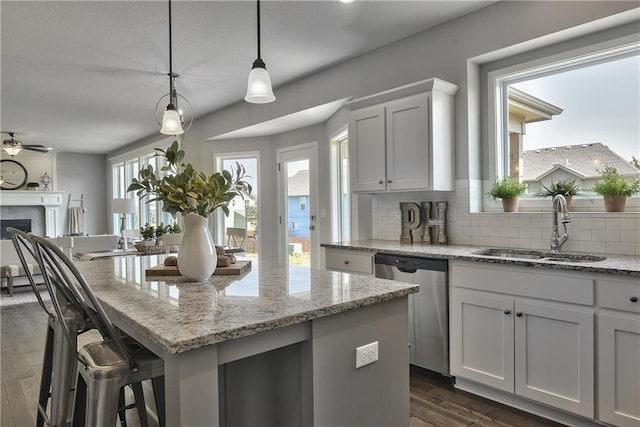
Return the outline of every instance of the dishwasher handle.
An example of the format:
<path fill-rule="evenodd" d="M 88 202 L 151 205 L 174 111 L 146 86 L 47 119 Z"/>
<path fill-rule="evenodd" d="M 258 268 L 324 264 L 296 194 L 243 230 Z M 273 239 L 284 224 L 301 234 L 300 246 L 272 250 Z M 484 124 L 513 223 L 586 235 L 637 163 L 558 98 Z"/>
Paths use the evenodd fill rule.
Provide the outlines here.
<path fill-rule="evenodd" d="M 374 260 L 375 264 L 388 265 L 395 267 L 401 272 L 410 273 L 414 273 L 418 270 L 447 271 L 447 260 L 411 257 L 377 253 Z"/>

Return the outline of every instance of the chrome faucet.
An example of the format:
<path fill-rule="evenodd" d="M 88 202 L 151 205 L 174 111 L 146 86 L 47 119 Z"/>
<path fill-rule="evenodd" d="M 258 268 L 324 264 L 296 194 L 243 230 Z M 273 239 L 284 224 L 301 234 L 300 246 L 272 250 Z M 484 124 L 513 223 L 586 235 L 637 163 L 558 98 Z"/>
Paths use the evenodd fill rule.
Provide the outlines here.
<path fill-rule="evenodd" d="M 563 195 L 556 195 L 553 200 L 553 226 L 550 244 L 552 254 L 558 254 L 565 242 L 569 239 L 566 224 L 571 222 L 571 220 L 568 211 L 566 199 Z M 560 210 L 560 221 L 563 225 L 564 230 L 562 234 L 559 234 L 558 215 Z"/>

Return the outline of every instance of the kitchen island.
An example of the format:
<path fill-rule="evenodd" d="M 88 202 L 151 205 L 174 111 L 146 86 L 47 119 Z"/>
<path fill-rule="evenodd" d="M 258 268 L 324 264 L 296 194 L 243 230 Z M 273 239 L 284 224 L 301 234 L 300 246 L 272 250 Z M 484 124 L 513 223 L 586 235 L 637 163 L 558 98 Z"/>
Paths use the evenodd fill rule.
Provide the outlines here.
<path fill-rule="evenodd" d="M 115 324 L 165 360 L 165 372 L 167 425 L 194 426 L 235 425 L 368 425 L 409 425 L 409 382 L 407 336 L 407 295 L 419 291 L 416 285 L 335 272 L 297 267 L 288 268 L 258 264 L 254 259 L 251 272 L 238 276 L 213 276 L 208 282 L 187 282 L 179 277 L 146 277 L 145 270 L 162 262 L 164 256 L 132 256 L 81 262 L 77 264 Z M 379 360 L 356 370 L 356 347 L 378 342 Z"/>

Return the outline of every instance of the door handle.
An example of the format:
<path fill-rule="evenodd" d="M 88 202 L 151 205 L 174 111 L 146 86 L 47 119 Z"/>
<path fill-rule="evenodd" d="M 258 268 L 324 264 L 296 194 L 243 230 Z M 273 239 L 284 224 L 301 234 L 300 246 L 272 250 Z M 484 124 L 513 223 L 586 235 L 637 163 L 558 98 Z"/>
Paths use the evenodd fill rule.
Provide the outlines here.
<path fill-rule="evenodd" d="M 315 231 L 315 227 L 316 226 L 313 225 L 309 226 L 309 230 L 313 231 L 314 229 Z"/>

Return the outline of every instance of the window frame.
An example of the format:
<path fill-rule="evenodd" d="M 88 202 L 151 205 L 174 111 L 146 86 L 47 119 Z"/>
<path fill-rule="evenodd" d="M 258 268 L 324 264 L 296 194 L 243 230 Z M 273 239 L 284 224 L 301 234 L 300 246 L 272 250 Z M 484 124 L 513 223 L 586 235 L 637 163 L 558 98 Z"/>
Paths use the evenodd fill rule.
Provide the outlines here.
<path fill-rule="evenodd" d="M 349 142 L 348 127 L 346 126 L 333 135 L 330 139 L 330 148 L 331 210 L 331 235 L 332 241 L 343 241 L 350 240 L 351 236 L 351 223 L 350 225 L 351 212 L 350 199 L 346 207 L 343 201 L 343 188 L 346 187 L 346 194 L 349 199 L 351 194 L 350 175 L 350 165 L 348 166 L 347 173 L 344 173 L 344 166 L 342 162 L 344 157 L 342 154 L 346 151 L 348 162 L 350 158 L 349 153 Z M 344 182 L 345 177 L 347 182 Z"/>
<path fill-rule="evenodd" d="M 558 53 L 542 56 L 532 60 L 525 60 L 498 68 L 492 68 L 492 64 L 484 64 L 483 78 L 486 88 L 483 92 L 486 99 L 484 104 L 487 116 L 485 136 L 485 144 L 488 154 L 485 158 L 489 164 L 483 165 L 484 175 L 482 194 L 484 212 L 498 212 L 502 210 L 498 202 L 493 201 L 486 195 L 495 178 L 502 178 L 508 169 L 509 160 L 507 147 L 509 143 L 508 114 L 508 85 L 546 75 L 608 61 L 616 57 L 622 57 L 640 54 L 640 42 L 637 34 L 628 36 L 620 37 L 577 48 L 563 50 Z M 527 196 L 520 201 L 521 210 L 537 211 L 548 206 L 548 199 L 534 196 Z M 601 197 L 582 196 L 572 202 L 575 209 L 591 210 L 594 200 Z M 510 58 L 505 58 L 495 62 L 502 62 Z M 638 195 L 632 198 L 638 200 Z M 637 205 L 634 200 L 632 206 Z"/>

